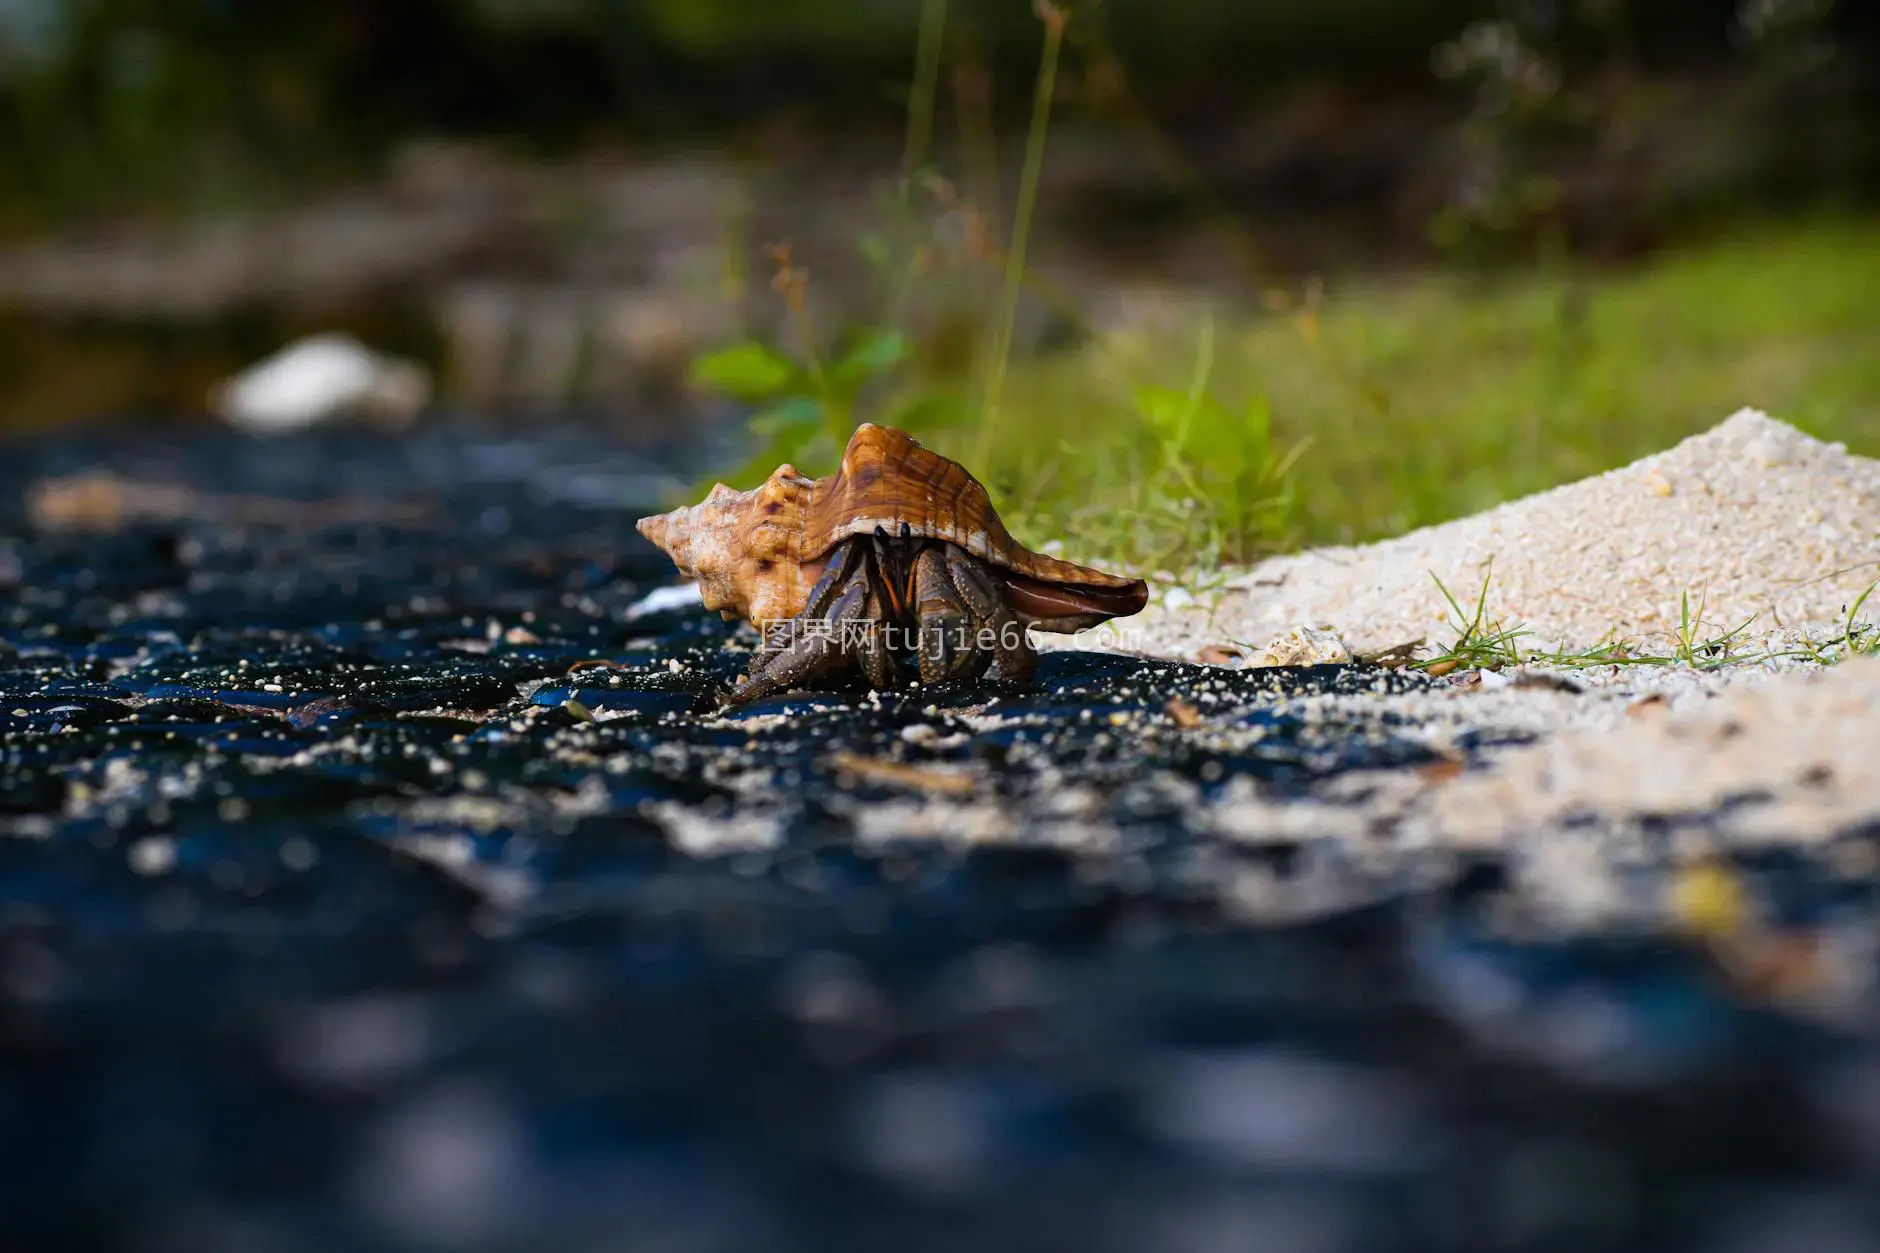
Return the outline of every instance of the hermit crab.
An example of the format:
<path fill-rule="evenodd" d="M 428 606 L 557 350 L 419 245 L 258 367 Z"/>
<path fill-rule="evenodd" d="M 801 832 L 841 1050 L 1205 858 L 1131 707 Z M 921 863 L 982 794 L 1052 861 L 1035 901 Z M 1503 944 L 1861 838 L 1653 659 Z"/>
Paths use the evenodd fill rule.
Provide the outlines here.
<path fill-rule="evenodd" d="M 740 704 L 857 667 L 875 689 L 896 687 L 910 663 L 924 683 L 981 676 L 995 666 L 999 678 L 1024 683 L 1037 663 L 1025 629 L 1072 633 L 1144 608 L 1146 584 L 1035 552 L 1014 541 L 993 509 L 985 488 L 958 464 L 923 447 L 903 431 L 865 423 L 853 433 L 834 476 L 812 480 L 786 463 L 754 490 L 739 492 L 718 483 L 701 503 L 639 520 L 638 529 L 699 584 L 704 606 L 755 625 L 763 641 L 747 675 L 725 699 Z"/>

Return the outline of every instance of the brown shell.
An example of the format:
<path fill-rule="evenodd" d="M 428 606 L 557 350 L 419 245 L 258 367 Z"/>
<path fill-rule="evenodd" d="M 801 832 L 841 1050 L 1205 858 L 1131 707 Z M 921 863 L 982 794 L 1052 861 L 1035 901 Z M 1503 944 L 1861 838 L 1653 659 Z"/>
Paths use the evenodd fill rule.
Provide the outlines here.
<path fill-rule="evenodd" d="M 1146 584 L 1032 551 L 1010 537 L 983 488 L 961 465 L 927 449 L 900 430 L 863 423 L 852 436 L 836 475 L 813 481 L 785 464 L 753 491 L 737 492 L 719 483 L 702 503 L 640 520 L 638 529 L 671 557 L 682 573 L 698 580 L 705 605 L 759 624 L 793 617 L 802 610 L 828 551 L 847 537 L 882 532 L 948 541 L 1003 571 L 1016 611 L 1034 625 L 1069 632 L 1142 609 L 1147 597 Z"/>

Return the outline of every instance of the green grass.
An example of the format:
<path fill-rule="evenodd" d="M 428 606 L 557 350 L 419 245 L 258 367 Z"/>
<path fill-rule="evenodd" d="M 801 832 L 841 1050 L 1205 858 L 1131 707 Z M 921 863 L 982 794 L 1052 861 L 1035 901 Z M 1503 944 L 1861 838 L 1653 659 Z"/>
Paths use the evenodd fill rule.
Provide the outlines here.
<path fill-rule="evenodd" d="M 1880 624 L 1860 621 L 1861 612 L 1869 600 L 1880 587 L 1880 579 L 1867 586 L 1846 609 L 1840 638 L 1821 644 L 1807 644 L 1808 651 L 1815 659 L 1825 663 L 1857 657 L 1880 656 Z"/>
<path fill-rule="evenodd" d="M 1880 273 L 1880 223 L 1835 221 L 1765 229 L 1666 254 L 1637 268 L 1567 275 L 1534 272 L 1474 280 L 1445 275 L 1333 285 L 1321 301 L 1178 335 L 1094 342 L 1075 351 L 1014 364 L 985 476 L 1023 536 L 1061 537 L 1086 556 L 1153 568 L 1204 568 L 1306 543 L 1361 541 L 1440 521 L 1622 464 L 1706 429 L 1743 405 L 1759 406 L 1819 437 L 1846 441 L 1854 451 L 1880 455 L 1880 308 L 1871 277 Z M 1204 397 L 1177 432 L 1152 420 L 1141 392 L 1145 384 Z M 1281 487 L 1269 472 L 1296 451 Z"/>
<path fill-rule="evenodd" d="M 1185 333 L 1093 335 L 1086 348 L 1015 362 L 1012 331 L 1022 289 L 1082 320 L 1025 261 L 1065 33 L 1075 6 L 1055 0 L 1033 6 L 1044 30 L 1018 206 L 1006 236 L 923 163 L 929 147 L 946 0 L 925 0 L 909 100 L 906 158 L 894 201 L 902 244 L 919 241 L 911 193 L 918 183 L 968 230 L 967 260 L 992 261 L 1001 281 L 989 351 L 936 374 L 905 322 L 907 300 L 921 296 L 935 238 L 902 257 L 886 235 L 862 241 L 863 255 L 892 282 L 886 317 L 849 327 L 837 341 L 835 371 L 823 369 L 803 294 L 807 275 L 781 254 L 778 282 L 796 316 L 799 351 L 748 340 L 699 359 L 693 381 L 764 406 L 750 421 L 755 456 L 731 478 L 743 487 L 785 457 L 811 474 L 829 473 L 857 420 L 896 424 L 966 462 L 988 485 L 1016 534 L 1116 566 L 1196 577 L 1304 543 L 1358 542 L 1458 516 L 1622 464 L 1706 429 L 1746 404 L 1761 407 L 1815 433 L 1872 451 L 1880 441 L 1880 310 L 1871 281 L 1880 271 L 1880 222 L 1826 221 L 1724 237 L 1621 271 L 1578 266 L 1561 248 L 1547 265 L 1491 276 L 1447 274 L 1266 292 L 1267 315 L 1200 315 Z M 1488 645 L 1514 656 L 1515 635 Z"/>
<path fill-rule="evenodd" d="M 1438 592 L 1450 610 L 1455 639 L 1429 659 L 1419 664 L 1419 668 L 1438 675 L 1460 668 L 1496 669 L 1520 663 L 1523 658 L 1518 642 L 1527 632 L 1523 626 L 1504 627 L 1499 621 L 1487 619 L 1491 577 L 1485 577 L 1472 611 L 1467 611 L 1433 571 L 1431 577 Z"/>
<path fill-rule="evenodd" d="M 1649 651 L 1633 640 L 1610 639 L 1589 649 L 1525 650 L 1519 642 L 1530 634 L 1523 624 L 1508 625 L 1489 614 L 1491 574 L 1485 577 L 1472 608 L 1466 608 L 1432 571 L 1436 591 L 1449 608 L 1453 639 L 1410 665 L 1436 676 L 1467 669 L 1497 670 L 1530 662 L 1571 669 L 1611 666 L 1681 667 L 1702 672 L 1787 657 L 1828 664 L 1880 651 L 1874 626 L 1859 621 L 1860 611 L 1880 583 L 1869 586 L 1848 608 L 1840 637 L 1803 643 L 1797 649 L 1781 652 L 1745 652 L 1746 636 L 1756 620 L 1752 617 L 1727 630 L 1708 620 L 1703 597 L 1693 604 L 1688 590 L 1681 594 L 1679 624 L 1671 636 L 1669 652 Z M 1407 644 L 1389 652 L 1407 658 L 1419 648 Z"/>

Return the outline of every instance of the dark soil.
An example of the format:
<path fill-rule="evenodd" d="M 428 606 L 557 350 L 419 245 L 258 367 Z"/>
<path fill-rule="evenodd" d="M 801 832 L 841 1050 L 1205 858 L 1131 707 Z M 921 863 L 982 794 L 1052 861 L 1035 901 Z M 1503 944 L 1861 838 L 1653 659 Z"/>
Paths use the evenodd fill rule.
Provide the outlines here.
<path fill-rule="evenodd" d="M 1427 766 L 1413 740 L 1282 715 L 1276 696 L 1421 682 L 1345 666 L 1241 674 L 1077 652 L 1046 655 L 1037 688 L 807 693 L 716 717 L 709 696 L 747 660 L 745 637 L 703 610 L 634 611 L 672 573 L 629 525 L 663 480 L 645 460 L 575 429 L 506 437 L 438 428 L 398 442 L 348 434 L 261 445 L 210 432 L 184 443 L 15 443 L 0 461 L 0 1083 L 0 1205 L 7 1248 L 178 1250 L 908 1250 L 1857 1249 L 1880 1237 L 1880 1060 L 1865 1029 L 1771 1009 L 1727 983 L 1703 953 L 1658 936 L 1504 938 L 1507 879 L 1495 863 L 1400 856 L 1389 873 L 1330 841 L 1229 847 L 1196 827 L 1192 807 L 1244 775 L 1270 795 L 1311 795 L 1343 771 Z M 26 483 L 95 466 L 204 491 L 188 518 L 130 519 L 88 532 L 36 528 L 19 502 Z M 1256 928 L 1213 889 L 1222 867 L 1251 860 L 1324 899 L 1306 922 Z M 1741 868 L 1798 919 L 1870 917 L 1871 892 L 1826 888 L 1806 867 L 1768 860 Z M 1019 834 L 978 844 L 917 817 L 988 796 Z M 1221 755 L 1169 705 L 1270 726 L 1259 754 Z"/>

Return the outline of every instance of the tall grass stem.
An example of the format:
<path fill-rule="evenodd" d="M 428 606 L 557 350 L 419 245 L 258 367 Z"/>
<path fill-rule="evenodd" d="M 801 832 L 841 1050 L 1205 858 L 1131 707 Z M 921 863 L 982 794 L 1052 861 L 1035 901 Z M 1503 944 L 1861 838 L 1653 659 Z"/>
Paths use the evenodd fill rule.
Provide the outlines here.
<path fill-rule="evenodd" d="M 910 93 L 900 196 L 904 208 L 908 202 L 912 180 L 926 159 L 932 140 L 936 98 L 946 18 L 947 0 L 923 0 L 917 38 L 914 76 Z"/>
<path fill-rule="evenodd" d="M 1060 13 L 1052 20 L 1045 20 L 1045 34 L 1010 245 L 1007 251 L 997 329 L 978 440 L 977 458 L 982 465 L 988 460 L 999 417 L 999 409 L 1012 345 L 1018 305 L 1023 287 L 1028 243 L 1042 168 L 1059 61 L 1068 19 Z"/>

